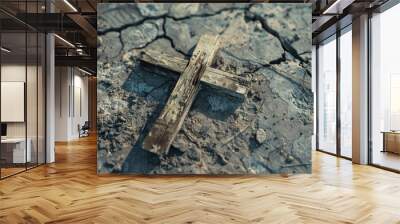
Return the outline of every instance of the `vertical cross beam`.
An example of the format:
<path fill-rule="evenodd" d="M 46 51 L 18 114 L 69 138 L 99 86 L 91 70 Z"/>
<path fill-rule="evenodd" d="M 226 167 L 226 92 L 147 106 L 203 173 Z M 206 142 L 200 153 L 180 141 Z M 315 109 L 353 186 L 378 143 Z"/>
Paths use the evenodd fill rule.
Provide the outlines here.
<path fill-rule="evenodd" d="M 218 36 L 203 35 L 199 41 L 187 66 L 178 80 L 165 106 L 148 134 L 145 138 L 143 144 L 143 148 L 159 155 L 167 154 L 170 147 L 175 137 L 179 131 L 200 87 L 200 81 L 207 67 L 211 65 L 218 48 L 219 44 Z"/>

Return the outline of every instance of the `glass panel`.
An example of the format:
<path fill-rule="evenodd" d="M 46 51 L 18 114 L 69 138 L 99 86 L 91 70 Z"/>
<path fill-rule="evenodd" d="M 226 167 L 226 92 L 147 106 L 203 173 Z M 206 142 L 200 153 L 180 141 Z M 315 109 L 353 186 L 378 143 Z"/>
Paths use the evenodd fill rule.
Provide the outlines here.
<path fill-rule="evenodd" d="M 397 5 L 392 8 L 380 14 L 375 15 L 372 19 L 372 51 L 371 104 L 371 119 L 372 123 L 371 127 L 372 139 L 372 163 L 393 169 L 400 170 L 400 107 L 399 103 L 400 89 L 400 64 L 398 58 L 398 52 L 400 52 L 400 45 L 397 43 L 400 38 L 400 32 L 392 27 L 397 27 L 400 20 L 400 5 Z"/>
<path fill-rule="evenodd" d="M 318 61 L 319 65 L 318 70 L 318 111 L 319 119 L 318 126 L 319 130 L 318 137 L 319 135 L 318 143 L 319 149 L 325 151 L 332 153 L 336 153 L 336 41 L 334 36 L 331 41 L 319 46 L 318 51 Z"/>
<path fill-rule="evenodd" d="M 317 115 L 316 107 L 317 103 L 316 105 L 316 80 L 317 82 L 316 76 L 317 72 L 316 71 L 316 47 L 314 44 L 312 47 L 312 81 L 313 99 L 313 106 L 314 104 L 313 111 L 313 127 L 312 146 L 312 150 L 316 150 L 316 123 L 317 125 L 316 118 L 316 113 Z"/>
<path fill-rule="evenodd" d="M 46 57 L 45 50 L 45 35 L 40 33 L 39 36 L 38 56 L 39 60 L 38 67 L 38 163 L 41 164 L 45 163 L 45 67 L 45 61 Z"/>
<path fill-rule="evenodd" d="M 38 156 L 37 149 L 38 151 L 37 142 L 37 134 L 38 130 L 37 117 L 37 97 L 38 99 L 37 93 L 38 87 L 37 89 L 38 59 L 37 55 L 38 53 L 37 45 L 38 47 L 38 37 L 36 32 L 32 32 L 27 34 L 28 42 L 28 48 L 27 79 L 27 97 L 26 101 L 27 105 L 27 135 L 28 151 L 31 150 L 30 157 L 31 157 L 27 164 L 28 168 L 33 167 L 37 165 Z"/>
<path fill-rule="evenodd" d="M 341 151 L 341 155 L 347 157 L 352 158 L 352 34 L 351 30 L 341 35 L 340 40 L 340 67 L 341 71 L 340 76 L 340 110 L 341 132 L 341 145 L 340 149 Z"/>
<path fill-rule="evenodd" d="M 27 82 L 27 92 L 26 96 L 27 96 L 26 102 L 27 106 L 26 108 L 27 112 L 27 151 L 31 150 L 30 156 L 30 160 L 27 164 L 28 169 L 37 165 L 38 155 L 37 138 L 38 126 L 37 122 L 38 122 L 37 118 L 38 114 L 37 101 L 38 96 L 37 92 L 38 60 L 38 35 L 36 31 L 28 29 L 27 32 Z M 36 1 L 31 2 L 27 2 L 26 13 L 38 13 L 38 5 Z M 33 17 L 31 20 L 37 19 L 37 17 Z"/>
<path fill-rule="evenodd" d="M 19 32 L 21 33 L 2 33 L 1 38 L 2 47 L 7 50 L 1 50 L 2 55 L 1 60 L 1 118 L 2 130 L 1 151 L 2 167 L 1 169 L 2 177 L 8 176 L 25 170 L 26 162 L 30 160 L 30 151 L 26 152 L 26 137 L 25 102 L 26 80 L 27 69 L 26 64 L 26 33 Z"/>
<path fill-rule="evenodd" d="M 44 67 L 45 63 L 45 35 L 36 31 L 22 22 L 14 19 L 5 14 L 0 11 L 0 23 L 1 57 L 0 61 L 1 69 L 1 108 L 2 140 L 0 146 L 0 177 L 3 178 L 35 166 L 39 163 L 45 163 L 45 71 Z M 43 13 L 45 9 L 45 0 L 39 1 L 2 1 L 2 6 L 10 10 L 18 17 L 24 19 L 24 13 Z M 34 19 L 38 17 L 31 17 Z"/>

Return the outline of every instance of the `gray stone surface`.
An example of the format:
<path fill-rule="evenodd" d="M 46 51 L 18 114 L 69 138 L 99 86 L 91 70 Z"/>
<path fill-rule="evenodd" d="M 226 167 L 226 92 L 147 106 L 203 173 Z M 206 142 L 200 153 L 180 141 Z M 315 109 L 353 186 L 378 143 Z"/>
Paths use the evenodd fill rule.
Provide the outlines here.
<path fill-rule="evenodd" d="M 313 96 L 311 90 L 311 7 L 307 4 L 144 4 L 125 4 L 112 3 L 99 5 L 98 34 L 98 173 L 180 174 L 253 174 L 286 173 L 302 173 L 311 171 L 311 148 Z M 137 59 L 141 51 L 155 50 L 178 57 L 189 58 L 200 36 L 207 33 L 221 35 L 223 42 L 213 67 L 247 78 L 250 83 L 250 90 L 244 99 L 239 99 L 205 87 L 200 91 L 181 129 L 173 143 L 168 155 L 159 156 L 142 149 L 141 142 L 164 105 L 176 81 L 168 77 L 169 72 L 150 66 L 141 65 Z"/>
<path fill-rule="evenodd" d="M 259 144 L 261 144 L 267 139 L 267 135 L 265 131 L 263 130 L 265 129 L 258 129 L 256 133 L 256 139 Z"/>

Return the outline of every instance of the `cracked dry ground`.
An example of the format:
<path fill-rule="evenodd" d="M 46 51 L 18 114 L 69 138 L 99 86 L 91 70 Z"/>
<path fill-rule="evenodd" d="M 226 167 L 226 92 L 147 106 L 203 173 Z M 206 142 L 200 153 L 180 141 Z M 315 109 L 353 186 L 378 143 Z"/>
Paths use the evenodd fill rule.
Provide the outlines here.
<path fill-rule="evenodd" d="M 98 11 L 98 173 L 183 174 L 245 174 L 298 173 L 311 172 L 311 148 L 313 96 L 311 90 L 311 7 L 307 4 L 146 4 L 117 4 L 99 4 Z M 182 128 L 175 139 L 168 155 L 161 157 L 140 148 L 145 135 L 163 107 L 176 81 L 160 73 L 167 73 L 155 67 L 143 66 L 138 61 L 138 56 L 142 51 L 153 50 L 188 59 L 201 35 L 206 33 L 222 35 L 222 45 L 213 67 L 244 77 L 249 80 L 250 90 L 244 99 L 235 98 L 203 86 L 185 120 Z"/>

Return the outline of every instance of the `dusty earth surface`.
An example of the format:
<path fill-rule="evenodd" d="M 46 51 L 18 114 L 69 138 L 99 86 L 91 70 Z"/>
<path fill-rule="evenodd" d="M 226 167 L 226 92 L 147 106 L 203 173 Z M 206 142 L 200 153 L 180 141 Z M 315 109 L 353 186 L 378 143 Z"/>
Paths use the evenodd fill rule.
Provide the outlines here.
<path fill-rule="evenodd" d="M 311 6 L 307 4 L 132 4 L 99 4 L 98 9 L 98 173 L 179 174 L 258 174 L 281 173 L 303 173 L 311 171 L 311 147 L 313 99 L 311 88 Z M 201 35 L 206 33 L 221 35 L 223 42 L 213 67 L 244 77 L 249 81 L 250 90 L 244 98 L 233 97 L 225 93 L 203 86 L 196 98 L 184 123 L 167 155 L 159 156 L 141 148 L 143 139 L 163 107 L 176 82 L 168 72 L 155 67 L 142 65 L 137 58 L 140 53 L 149 49 L 188 59 Z"/>

